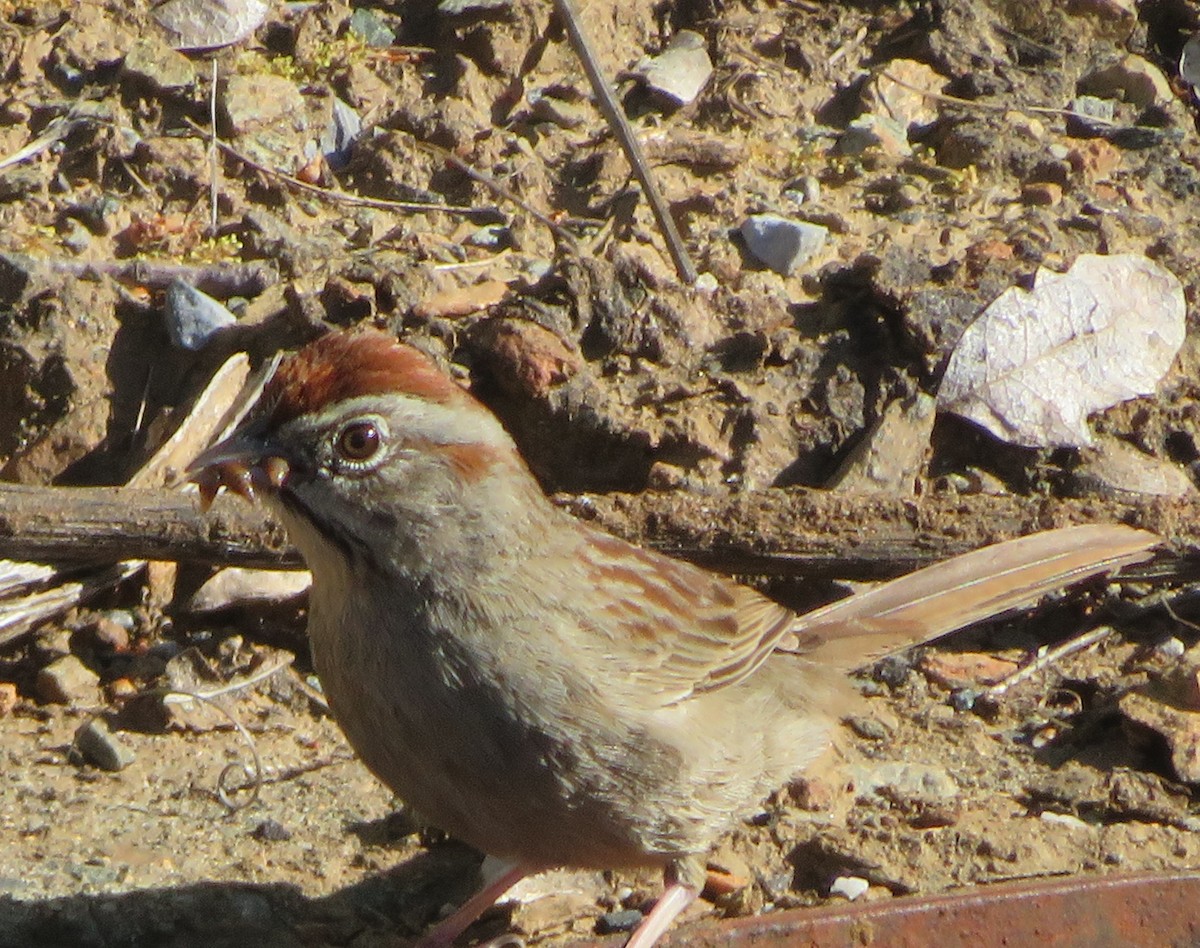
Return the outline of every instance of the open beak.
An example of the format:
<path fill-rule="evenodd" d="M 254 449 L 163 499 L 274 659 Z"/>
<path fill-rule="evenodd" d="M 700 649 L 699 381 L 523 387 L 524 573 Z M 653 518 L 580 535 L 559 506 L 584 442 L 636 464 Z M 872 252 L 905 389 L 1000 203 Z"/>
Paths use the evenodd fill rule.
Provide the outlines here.
<path fill-rule="evenodd" d="M 284 487 L 290 473 L 290 466 L 287 460 L 274 451 L 268 441 L 250 429 L 236 431 L 228 438 L 211 447 L 196 457 L 185 473 L 187 477 L 198 485 L 201 501 L 201 509 L 206 511 L 221 488 L 225 488 L 251 502 L 255 502 L 258 489 L 273 494 Z"/>

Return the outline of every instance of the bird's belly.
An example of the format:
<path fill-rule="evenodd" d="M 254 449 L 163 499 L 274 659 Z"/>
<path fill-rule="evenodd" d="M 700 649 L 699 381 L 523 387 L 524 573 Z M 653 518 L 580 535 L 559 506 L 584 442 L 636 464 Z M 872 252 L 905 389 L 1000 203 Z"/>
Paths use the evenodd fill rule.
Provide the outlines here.
<path fill-rule="evenodd" d="M 663 865 L 679 853 L 695 849 L 689 837 L 656 824 L 677 819 L 664 775 L 661 806 L 653 799 L 655 780 L 645 781 L 645 760 L 621 766 L 624 753 L 665 757 L 635 745 L 635 736 L 599 738 L 604 747 L 585 746 L 584 739 L 549 720 L 529 720 L 514 709 L 520 702 L 466 681 L 448 681 L 440 664 L 412 655 L 386 655 L 376 646 L 345 642 L 344 637 L 312 635 L 315 663 L 332 710 L 350 743 L 367 767 L 423 818 L 488 854 L 533 865 L 611 868 Z M 632 806 L 629 771 L 643 779 L 637 807 Z"/>

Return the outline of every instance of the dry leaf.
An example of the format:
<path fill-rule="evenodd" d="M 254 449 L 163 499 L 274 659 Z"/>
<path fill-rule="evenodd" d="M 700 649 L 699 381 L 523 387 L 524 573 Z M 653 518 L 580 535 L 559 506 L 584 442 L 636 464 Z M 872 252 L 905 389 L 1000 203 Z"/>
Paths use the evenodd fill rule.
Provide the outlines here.
<path fill-rule="evenodd" d="M 265 19 L 270 5 L 263 0 L 167 0 L 152 11 L 154 19 L 169 32 L 169 43 L 177 50 L 201 51 L 219 48 L 236 43 L 250 35 Z"/>
<path fill-rule="evenodd" d="M 1015 286 L 1004 292 L 969 326 L 953 352 L 938 397 L 939 407 L 972 420 L 1006 441 L 1025 446 L 1084 446 L 1093 443 L 1086 416 L 1133 397 L 1151 394 L 1170 366 L 1184 339 L 1185 305 L 1180 280 L 1153 261 L 1138 255 L 1082 255 L 1066 274 L 1039 269 L 1032 292 Z"/>

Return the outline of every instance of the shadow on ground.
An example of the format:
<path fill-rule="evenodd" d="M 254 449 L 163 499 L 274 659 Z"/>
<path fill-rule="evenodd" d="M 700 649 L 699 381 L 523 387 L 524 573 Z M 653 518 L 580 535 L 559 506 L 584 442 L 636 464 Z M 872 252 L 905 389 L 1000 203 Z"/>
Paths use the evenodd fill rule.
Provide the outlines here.
<path fill-rule="evenodd" d="M 358 948 L 396 948 L 410 944 L 445 903 L 463 900 L 477 883 L 476 857 L 455 847 L 438 848 L 385 873 L 375 874 L 327 896 L 309 898 L 292 885 L 218 882 L 190 884 L 112 894 L 81 894 L 39 901 L 23 901 L 0 895 L 0 948 L 202 948 L 324 948 L 343 945 Z"/>

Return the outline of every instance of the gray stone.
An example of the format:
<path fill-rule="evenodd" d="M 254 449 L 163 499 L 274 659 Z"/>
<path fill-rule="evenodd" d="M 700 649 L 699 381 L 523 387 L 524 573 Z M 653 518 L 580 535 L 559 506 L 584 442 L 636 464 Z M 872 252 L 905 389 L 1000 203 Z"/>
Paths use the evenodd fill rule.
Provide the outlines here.
<path fill-rule="evenodd" d="M 196 69 L 190 60 L 157 37 L 148 37 L 136 41 L 126 55 L 123 64 L 124 75 L 160 91 L 176 91 L 191 87 L 196 82 Z"/>
<path fill-rule="evenodd" d="M 829 231 L 823 226 L 786 218 L 773 214 L 757 214 L 749 217 L 741 226 L 740 230 L 748 248 L 753 255 L 777 273 L 788 276 L 809 260 L 824 247 Z"/>
<path fill-rule="evenodd" d="M 333 97 L 330 120 L 322 137 L 320 145 L 322 153 L 331 169 L 336 171 L 341 170 L 348 165 L 352 154 L 352 144 L 362 131 L 362 122 L 357 112 L 340 98 Z"/>
<path fill-rule="evenodd" d="M 1194 33 L 1184 46 L 1180 56 L 1179 67 L 1179 76 L 1192 87 L 1193 96 L 1200 99 L 1200 33 Z"/>
<path fill-rule="evenodd" d="M 1081 95 L 1072 100 L 1069 107 L 1071 113 L 1067 117 L 1067 126 L 1069 131 L 1077 135 L 1093 135 L 1101 134 L 1112 126 L 1115 115 L 1115 103 L 1111 100 L 1098 98 L 1090 95 Z"/>
<path fill-rule="evenodd" d="M 236 317 L 220 303 L 181 280 L 176 279 L 168 286 L 164 312 L 168 333 L 174 346 L 190 351 L 197 351 L 203 348 L 221 331 L 236 323 Z"/>
<path fill-rule="evenodd" d="M 956 799 L 959 793 L 959 788 L 955 780 L 944 768 L 921 764 L 898 762 L 887 762 L 875 766 L 859 765 L 851 768 L 851 776 L 858 793 L 863 796 L 878 796 L 882 788 L 889 788 L 895 796 L 902 798 L 918 798 L 948 801 Z"/>
<path fill-rule="evenodd" d="M 167 0 L 154 8 L 151 14 L 155 20 L 166 32 L 168 40 L 175 49 L 201 51 L 230 45 L 248 37 L 264 20 L 271 5 L 265 0 L 240 0 L 236 3 L 215 3 L 210 0 Z"/>
<path fill-rule="evenodd" d="M 643 917 L 642 913 L 635 909 L 624 909 L 606 913 L 596 920 L 596 934 L 604 935 L 630 931 L 640 923 Z"/>
<path fill-rule="evenodd" d="M 442 0 L 438 5 L 438 11 L 444 15 L 450 16 L 471 13 L 481 13 L 511 8 L 511 0 Z"/>
<path fill-rule="evenodd" d="M 101 718 L 92 718 L 79 726 L 74 735 L 73 749 L 88 763 L 107 771 L 118 772 L 134 762 L 136 757 L 133 751 L 123 745 L 115 735 L 111 733 L 106 723 Z"/>
<path fill-rule="evenodd" d="M 350 18 L 348 25 L 349 32 L 369 46 L 377 48 L 385 48 L 390 46 L 396 41 L 396 33 L 387 24 L 378 12 L 367 8 L 360 7 L 355 9 Z"/>

